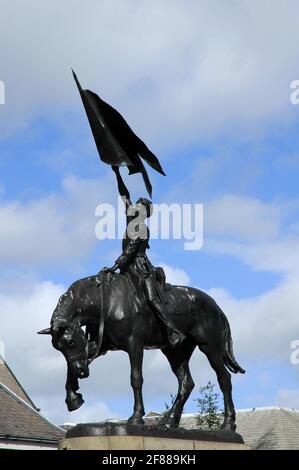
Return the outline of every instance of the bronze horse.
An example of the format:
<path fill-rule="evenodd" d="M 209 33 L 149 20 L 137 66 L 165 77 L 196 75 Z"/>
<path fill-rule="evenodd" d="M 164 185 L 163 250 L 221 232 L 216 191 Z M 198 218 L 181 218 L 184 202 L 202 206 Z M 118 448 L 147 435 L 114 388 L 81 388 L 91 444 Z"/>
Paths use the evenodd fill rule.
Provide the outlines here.
<path fill-rule="evenodd" d="M 60 299 L 51 319 L 51 327 L 39 333 L 52 334 L 52 345 L 62 352 L 67 362 L 68 368 L 66 387 L 66 402 L 69 412 L 78 408 L 85 402 L 78 392 L 78 378 L 86 378 L 89 374 L 89 362 L 110 350 L 121 350 L 128 353 L 131 367 L 131 384 L 134 394 L 134 411 L 128 422 L 135 424 L 143 424 L 144 409 L 142 393 L 143 378 L 142 373 L 143 349 L 160 349 L 168 360 L 172 370 L 178 380 L 178 391 L 165 425 L 173 427 L 178 426 L 184 406 L 194 386 L 189 367 L 189 360 L 196 346 L 206 355 L 217 376 L 218 383 L 223 394 L 225 411 L 222 429 L 231 431 L 235 430 L 235 412 L 232 396 L 231 376 L 227 369 L 234 373 L 245 373 L 236 361 L 233 354 L 232 341 L 228 320 L 220 308 L 212 298 L 198 289 L 166 284 L 165 294 L 174 324 L 186 335 L 186 339 L 178 346 L 174 348 L 169 344 L 167 334 L 156 315 L 151 311 L 142 295 L 133 290 L 128 276 L 124 274 L 114 274 L 109 282 L 104 282 L 108 275 L 102 271 L 97 275 L 76 281 Z"/>

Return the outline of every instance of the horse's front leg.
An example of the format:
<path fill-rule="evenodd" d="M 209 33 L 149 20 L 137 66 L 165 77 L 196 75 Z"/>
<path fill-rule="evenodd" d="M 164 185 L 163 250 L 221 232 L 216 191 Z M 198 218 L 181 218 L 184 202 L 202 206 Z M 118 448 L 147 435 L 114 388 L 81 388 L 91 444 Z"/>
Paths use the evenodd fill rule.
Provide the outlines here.
<path fill-rule="evenodd" d="M 66 389 L 66 397 L 65 401 L 68 409 L 68 411 L 73 411 L 81 407 L 84 402 L 82 395 L 80 393 L 76 393 L 79 388 L 78 380 L 72 373 L 68 367 L 67 375 L 67 379 L 65 387 Z"/>
<path fill-rule="evenodd" d="M 133 389 L 134 395 L 134 411 L 132 415 L 127 422 L 130 424 L 144 424 L 143 417 L 145 413 L 143 401 L 142 391 L 143 379 L 142 373 L 143 355 L 143 345 L 137 344 L 135 342 L 130 345 L 128 352 L 130 360 L 131 370 L 131 385 Z"/>

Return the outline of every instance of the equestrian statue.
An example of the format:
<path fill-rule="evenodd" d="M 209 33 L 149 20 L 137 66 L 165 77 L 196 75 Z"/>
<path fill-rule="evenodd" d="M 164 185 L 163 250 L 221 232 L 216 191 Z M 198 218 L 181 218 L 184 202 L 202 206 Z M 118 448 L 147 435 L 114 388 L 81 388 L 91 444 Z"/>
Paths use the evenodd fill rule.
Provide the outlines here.
<path fill-rule="evenodd" d="M 141 157 L 161 174 L 165 175 L 157 158 L 134 133 L 120 114 L 93 92 L 82 89 L 76 76 L 73 72 L 87 115 L 101 159 L 110 165 L 115 173 L 119 192 L 125 204 L 126 220 L 126 229 L 123 239 L 122 252 L 110 269 L 106 267 L 96 274 L 74 282 L 60 298 L 52 316 L 50 327 L 38 333 L 51 335 L 53 347 L 63 353 L 67 363 L 66 402 L 69 412 L 77 409 L 85 402 L 79 391 L 79 380 L 89 376 L 89 365 L 93 360 L 110 351 L 125 351 L 129 356 L 131 371 L 131 384 L 134 394 L 134 411 L 128 422 L 139 425 L 143 424 L 144 408 L 142 392 L 143 379 L 142 370 L 144 349 L 160 349 L 167 359 L 178 380 L 178 392 L 163 424 L 169 427 L 177 427 L 185 404 L 194 386 L 189 367 L 189 361 L 196 347 L 205 354 L 216 375 L 224 400 L 224 418 L 221 428 L 227 431 L 235 431 L 235 411 L 232 396 L 231 373 L 245 373 L 234 357 L 230 326 L 224 313 L 210 296 L 196 288 L 173 285 L 166 282 L 164 269 L 153 266 L 147 255 L 150 233 L 145 221 L 152 215 L 152 202 L 142 196 L 134 205 L 119 170 L 119 166 L 127 166 L 130 174 L 138 172 L 142 174 L 148 194 L 152 196 L 152 187 Z"/>

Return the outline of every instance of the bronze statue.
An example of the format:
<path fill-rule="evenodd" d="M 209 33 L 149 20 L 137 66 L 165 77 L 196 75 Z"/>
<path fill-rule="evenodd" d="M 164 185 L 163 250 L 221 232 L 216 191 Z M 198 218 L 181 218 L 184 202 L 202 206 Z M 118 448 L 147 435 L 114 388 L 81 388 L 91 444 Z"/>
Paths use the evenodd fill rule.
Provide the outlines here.
<path fill-rule="evenodd" d="M 231 379 L 227 368 L 234 373 L 245 373 L 234 358 L 229 324 L 223 312 L 211 297 L 198 289 L 166 284 L 164 292 L 172 320 L 178 329 L 184 333 L 186 339 L 174 348 L 169 341 L 168 335 L 141 292 L 134 291 L 127 273 L 108 273 L 102 270 L 99 274 L 76 281 L 60 299 L 51 319 L 51 327 L 39 333 L 52 335 L 52 345 L 64 354 L 68 367 L 66 390 L 66 403 L 70 411 L 77 409 L 83 402 L 82 396 L 78 392 L 78 378 L 88 378 L 90 362 L 108 351 L 121 350 L 128 353 L 131 366 L 131 383 L 134 393 L 134 412 L 128 422 L 135 424 L 143 424 L 144 409 L 142 394 L 142 365 L 144 349 L 160 349 L 169 361 L 171 367 L 179 382 L 178 392 L 166 423 L 169 426 L 178 426 L 184 405 L 194 386 L 189 367 L 189 360 L 196 346 L 206 355 L 217 376 L 218 382 L 224 397 L 225 413 L 222 428 L 228 430 L 235 430 L 235 412 L 232 397 Z M 81 328 L 86 325 L 86 332 Z"/>
<path fill-rule="evenodd" d="M 176 286 L 166 283 L 163 269 L 154 267 L 147 256 L 146 251 L 149 247 L 149 231 L 144 220 L 151 216 L 152 204 L 148 199 L 140 198 L 134 206 L 119 171 L 119 166 L 126 165 L 131 173 L 141 171 L 149 194 L 152 190 L 148 176 L 140 157 L 144 158 L 154 169 L 164 174 L 158 159 L 132 131 L 120 114 L 91 91 L 83 90 L 74 74 L 101 159 L 111 165 L 116 175 L 119 192 L 125 202 L 127 221 L 126 233 L 123 239 L 123 250 L 112 268 L 104 268 L 98 274 L 74 282 L 64 295 L 62 295 L 52 316 L 50 327 L 39 333 L 52 335 L 52 345 L 63 354 L 67 362 L 66 401 L 69 412 L 78 408 L 84 403 L 81 393 L 77 393 L 79 388 L 78 379 L 88 377 L 90 362 L 109 351 L 120 350 L 128 353 L 131 366 L 131 383 L 134 394 L 134 411 L 128 422 L 135 424 L 143 424 L 144 410 L 142 392 L 142 366 L 144 349 L 160 349 L 167 359 L 179 383 L 178 392 L 165 422 L 166 426 L 173 427 L 178 426 L 184 405 L 194 386 L 189 367 L 189 361 L 196 346 L 206 355 L 217 376 L 218 383 L 223 394 L 225 411 L 222 429 L 235 431 L 235 412 L 233 403 L 230 371 L 234 373 L 245 373 L 234 358 L 230 328 L 227 318 L 213 299 L 202 291 L 191 287 Z"/>

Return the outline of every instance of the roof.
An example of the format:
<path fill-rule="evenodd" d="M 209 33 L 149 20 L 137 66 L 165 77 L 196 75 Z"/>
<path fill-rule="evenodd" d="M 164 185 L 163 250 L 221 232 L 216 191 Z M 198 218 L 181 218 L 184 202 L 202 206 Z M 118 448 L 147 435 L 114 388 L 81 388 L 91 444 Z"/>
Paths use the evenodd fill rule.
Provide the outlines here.
<path fill-rule="evenodd" d="M 32 406 L 26 401 L 21 398 L 3 384 L 0 384 L 0 438 L 24 440 L 32 440 L 40 442 L 55 442 L 64 437 L 64 432 L 57 426 L 51 423 L 45 418 Z"/>
<path fill-rule="evenodd" d="M 261 409 L 257 408 L 249 411 L 245 410 L 237 413 L 237 430 L 243 437 L 245 442 L 255 449 L 262 450 L 262 449 L 273 450 L 299 450 L 299 411 L 295 410 L 273 407 L 274 408 Z"/>
<path fill-rule="evenodd" d="M 145 418 L 154 417 L 160 417 L 161 415 L 162 414 L 153 411 L 151 412 L 150 412 L 147 414 L 146 414 Z"/>
<path fill-rule="evenodd" d="M 299 449 L 299 410 L 276 407 L 265 407 L 263 408 L 257 408 L 236 410 L 236 418 L 237 432 L 242 435 L 245 443 L 249 445 L 252 449 L 261 450 L 292 450 Z M 196 427 L 196 414 L 182 415 L 181 425 L 188 428 Z"/>
<path fill-rule="evenodd" d="M 1 355 L 0 356 L 0 384 L 4 385 L 30 405 L 35 408 L 36 408 L 34 404 L 26 392 L 13 373 Z"/>
<path fill-rule="evenodd" d="M 261 450 L 299 450 L 299 410 L 287 408 L 273 407 L 257 408 L 236 410 L 236 418 L 237 432 L 242 435 L 245 443 L 249 445 L 252 449 Z M 196 413 L 187 413 L 182 415 L 180 426 L 190 429 L 197 428 L 196 419 Z M 156 421 L 157 416 L 151 416 L 145 419 Z"/>
<path fill-rule="evenodd" d="M 36 407 L 1 355 L 0 356 L 0 439 L 12 439 L 56 443 L 60 439 L 64 437 L 64 431 L 57 426 L 51 423 L 41 415 Z"/>

